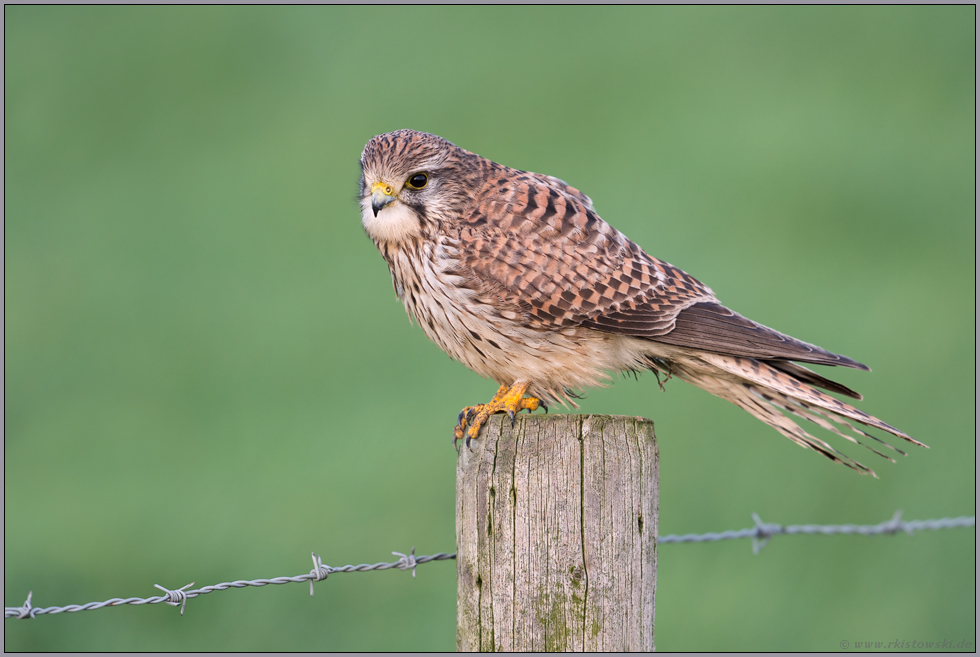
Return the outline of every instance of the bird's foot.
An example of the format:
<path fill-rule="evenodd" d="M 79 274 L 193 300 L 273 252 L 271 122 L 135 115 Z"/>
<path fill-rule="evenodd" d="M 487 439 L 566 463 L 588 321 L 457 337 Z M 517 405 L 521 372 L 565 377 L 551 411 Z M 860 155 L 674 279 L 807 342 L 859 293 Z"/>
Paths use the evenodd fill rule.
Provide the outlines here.
<path fill-rule="evenodd" d="M 531 382 L 519 382 L 511 386 L 501 385 L 494 397 L 489 403 L 465 407 L 458 416 L 458 422 L 454 430 L 453 446 L 458 450 L 458 441 L 465 438 L 465 447 L 470 448 L 470 441 L 477 438 L 483 424 L 489 419 L 490 415 L 501 412 L 508 413 L 513 427 L 516 418 L 516 414 L 522 410 L 534 411 L 539 408 L 544 408 L 547 412 L 547 407 L 544 402 L 534 397 L 523 396 Z"/>

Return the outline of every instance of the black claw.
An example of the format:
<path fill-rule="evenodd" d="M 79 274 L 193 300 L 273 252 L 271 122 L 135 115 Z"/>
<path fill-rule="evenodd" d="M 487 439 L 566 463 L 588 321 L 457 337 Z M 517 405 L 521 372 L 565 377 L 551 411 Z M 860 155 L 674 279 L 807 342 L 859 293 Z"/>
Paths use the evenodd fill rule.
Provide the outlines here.
<path fill-rule="evenodd" d="M 512 429 L 515 425 L 516 419 L 516 415 L 514 411 L 509 409 L 508 413 L 511 423 Z"/>
<path fill-rule="evenodd" d="M 543 401 L 539 399 L 539 405 L 541 409 L 542 407 L 547 415 L 549 411 L 547 404 Z"/>
<path fill-rule="evenodd" d="M 465 439 L 465 445 L 468 450 L 472 451 L 472 449 L 470 446 L 471 439 L 468 433 Z"/>
<path fill-rule="evenodd" d="M 458 413 L 457 424 L 461 424 L 463 419 L 464 415 L 466 409 L 465 408 Z"/>
<path fill-rule="evenodd" d="M 457 453 L 458 456 L 460 449 L 460 448 L 458 444 L 458 438 L 454 435 L 452 443 L 454 448 Z"/>
<path fill-rule="evenodd" d="M 476 413 L 476 411 L 471 407 L 466 410 L 466 413 L 465 418 L 467 423 L 471 422 L 470 421 Z"/>

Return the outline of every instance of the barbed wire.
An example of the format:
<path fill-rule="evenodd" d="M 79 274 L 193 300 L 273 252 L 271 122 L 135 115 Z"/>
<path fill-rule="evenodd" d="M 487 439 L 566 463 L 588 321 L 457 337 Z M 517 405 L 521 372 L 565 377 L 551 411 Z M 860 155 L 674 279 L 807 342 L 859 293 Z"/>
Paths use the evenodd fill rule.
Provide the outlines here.
<path fill-rule="evenodd" d="M 314 595 L 314 582 L 326 580 L 329 575 L 337 573 L 360 572 L 397 568 L 401 570 L 411 570 L 414 578 L 416 574 L 416 567 L 428 562 L 455 559 L 457 554 L 440 553 L 416 557 L 414 546 L 408 554 L 391 552 L 399 557 L 398 561 L 333 567 L 323 564 L 319 554 L 312 554 L 314 568 L 308 573 L 291 577 L 278 577 L 269 579 L 239 580 L 188 590 L 194 582 L 173 591 L 157 584 L 153 585 L 165 593 L 164 595 L 149 597 L 114 598 L 99 602 L 93 602 L 82 605 L 53 606 L 44 608 L 32 607 L 32 591 L 28 594 L 26 602 L 21 607 L 5 607 L 4 618 L 33 618 L 39 615 L 79 612 L 113 606 L 154 604 L 163 603 L 173 606 L 180 606 L 183 615 L 187 600 L 216 591 L 221 591 L 233 588 L 257 587 L 306 582 L 310 582 L 310 596 Z"/>
<path fill-rule="evenodd" d="M 840 534 L 859 534 L 868 536 L 886 534 L 894 534 L 901 531 L 911 535 L 916 531 L 944 529 L 975 526 L 975 516 L 963 516 L 952 518 L 904 521 L 901 519 L 902 511 L 897 511 L 890 520 L 874 525 L 856 525 L 852 524 L 838 525 L 784 525 L 764 523 L 756 513 L 751 514 L 756 526 L 749 528 L 715 533 L 674 535 L 663 536 L 658 539 L 658 544 L 710 542 L 744 538 L 753 538 L 753 553 L 758 554 L 774 536 L 784 534 L 821 534 L 825 535 Z"/>
<path fill-rule="evenodd" d="M 22 619 L 48 614 L 70 613 L 124 605 L 139 605 L 165 603 L 172 606 L 179 606 L 183 616 L 187 600 L 216 591 L 239 588 L 309 582 L 310 596 L 314 595 L 314 582 L 326 580 L 330 574 L 394 569 L 411 570 L 414 579 L 417 566 L 430 562 L 456 559 L 456 553 L 441 553 L 416 557 L 414 546 L 408 554 L 391 552 L 400 558 L 396 561 L 333 567 L 323 564 L 319 555 L 312 553 L 314 568 L 308 573 L 296 576 L 226 582 L 191 590 L 193 582 L 173 591 L 154 583 L 165 594 L 146 598 L 117 598 L 80 605 L 55 606 L 40 608 L 32 606 L 32 590 L 28 595 L 25 603 L 18 607 L 5 607 L 4 617 Z M 975 516 L 921 520 L 903 521 L 899 510 L 890 520 L 874 525 L 784 525 L 764 523 L 756 513 L 751 514 L 756 525 L 747 529 L 701 534 L 667 535 L 658 538 L 658 544 L 711 542 L 745 538 L 753 538 L 753 552 L 758 554 L 774 536 L 784 534 L 859 534 L 869 536 L 904 532 L 910 535 L 916 531 L 945 529 L 975 526 Z"/>

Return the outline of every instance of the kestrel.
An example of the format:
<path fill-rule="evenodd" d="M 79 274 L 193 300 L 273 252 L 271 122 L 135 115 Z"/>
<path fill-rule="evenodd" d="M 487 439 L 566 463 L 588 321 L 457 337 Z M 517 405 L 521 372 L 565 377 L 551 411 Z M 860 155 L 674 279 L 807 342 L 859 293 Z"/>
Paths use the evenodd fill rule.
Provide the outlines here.
<path fill-rule="evenodd" d="M 853 425 L 852 421 L 924 446 L 896 428 L 818 389 L 861 400 L 860 394 L 797 363 L 841 366 L 869 370 L 865 365 L 781 333 L 746 318 L 722 305 L 711 289 L 683 271 L 648 254 L 598 216 L 589 197 L 555 177 L 508 168 L 463 149 L 438 136 L 410 130 L 400 130 L 371 138 L 361 154 L 360 201 L 364 228 L 388 264 L 396 294 L 427 336 L 453 358 L 500 386 L 491 402 L 462 409 L 452 441 L 475 439 L 489 415 L 547 408 L 546 401 L 571 404 L 576 391 L 603 384 L 613 372 L 649 371 L 683 379 L 742 408 L 798 444 L 863 473 L 875 473 L 804 430 L 787 413 L 805 419 L 890 459 L 857 437 L 868 437 L 899 453 L 905 453 Z"/>

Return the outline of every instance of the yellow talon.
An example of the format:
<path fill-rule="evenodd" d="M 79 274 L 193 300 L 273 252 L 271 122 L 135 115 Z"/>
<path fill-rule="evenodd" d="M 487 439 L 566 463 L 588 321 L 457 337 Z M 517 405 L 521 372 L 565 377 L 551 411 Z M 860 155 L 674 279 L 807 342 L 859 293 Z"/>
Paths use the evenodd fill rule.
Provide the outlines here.
<path fill-rule="evenodd" d="M 513 427 L 517 413 L 523 410 L 533 411 L 545 405 L 538 399 L 533 397 L 523 397 L 531 382 L 519 382 L 511 386 L 501 385 L 493 398 L 489 403 L 466 407 L 460 412 L 457 425 L 454 429 L 454 438 L 453 443 L 458 449 L 457 442 L 465 437 L 465 444 L 469 449 L 470 441 L 477 438 L 483 425 L 488 419 L 490 415 L 501 412 L 508 412 Z"/>

